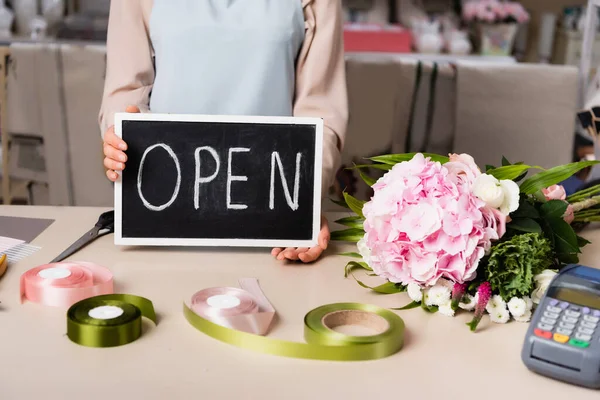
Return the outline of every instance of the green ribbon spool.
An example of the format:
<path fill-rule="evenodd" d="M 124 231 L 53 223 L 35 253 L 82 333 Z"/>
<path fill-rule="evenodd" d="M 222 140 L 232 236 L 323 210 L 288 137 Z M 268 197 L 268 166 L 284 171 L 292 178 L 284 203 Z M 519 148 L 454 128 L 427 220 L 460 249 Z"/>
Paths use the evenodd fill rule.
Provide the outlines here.
<path fill-rule="evenodd" d="M 72 305 L 67 312 L 67 335 L 71 341 L 84 346 L 101 348 L 119 346 L 133 342 L 141 336 L 142 328 L 142 316 L 148 318 L 156 324 L 156 316 L 152 302 L 145 298 L 137 296 L 124 294 L 113 294 L 92 297 L 78 302 Z M 114 318 L 100 319 L 90 316 L 90 311 L 100 307 L 108 307 L 120 308 L 123 312 Z"/>
<path fill-rule="evenodd" d="M 210 337 L 238 347 L 262 353 L 286 357 L 304 359 L 338 361 L 361 361 L 379 359 L 395 354 L 402 348 L 404 340 L 404 321 L 392 311 L 372 305 L 353 303 L 338 303 L 319 307 L 306 314 L 304 321 L 304 336 L 306 343 L 300 343 L 275 339 L 227 328 L 212 322 L 198 315 L 185 304 L 183 309 L 185 317 L 192 326 Z M 372 326 L 385 327 L 382 333 L 370 336 L 350 336 L 331 330 L 336 326 L 345 325 L 353 322 L 368 322 Z"/>

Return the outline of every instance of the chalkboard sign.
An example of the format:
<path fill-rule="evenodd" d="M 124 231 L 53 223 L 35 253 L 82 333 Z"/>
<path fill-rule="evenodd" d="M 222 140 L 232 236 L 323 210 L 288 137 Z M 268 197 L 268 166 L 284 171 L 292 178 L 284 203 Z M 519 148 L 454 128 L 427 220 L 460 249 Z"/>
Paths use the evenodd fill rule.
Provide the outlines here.
<path fill-rule="evenodd" d="M 284 117 L 216 116 L 159 114 L 130 114 L 122 113 L 115 116 L 115 133 L 128 144 L 126 167 L 115 185 L 115 244 L 122 245 L 224 246 L 249 247 L 308 247 L 316 245 L 320 228 L 322 151 L 323 123 L 321 119 Z"/>

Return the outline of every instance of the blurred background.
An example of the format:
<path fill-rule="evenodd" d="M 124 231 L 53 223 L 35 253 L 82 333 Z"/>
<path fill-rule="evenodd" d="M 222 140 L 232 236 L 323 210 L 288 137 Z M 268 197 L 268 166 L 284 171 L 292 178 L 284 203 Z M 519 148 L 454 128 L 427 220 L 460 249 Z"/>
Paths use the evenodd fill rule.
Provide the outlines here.
<path fill-rule="evenodd" d="M 578 125 L 577 112 L 592 103 L 600 82 L 595 76 L 600 60 L 600 33 L 596 32 L 589 87 L 580 85 L 582 77 L 581 62 L 587 1 L 583 0 L 524 0 L 517 2 L 490 0 L 344 0 L 346 66 L 350 105 L 350 120 L 343 162 L 331 195 L 338 197 L 343 189 L 365 200 L 371 193 L 351 165 L 365 163 L 364 158 L 377 154 L 420 151 L 437 153 L 468 152 L 482 165 L 499 165 L 502 155 L 513 163 L 521 161 L 546 167 L 594 157 L 594 137 Z M 0 0 L 0 105 L 2 202 L 14 204 L 95 206 L 112 206 L 112 187 L 104 175 L 100 132 L 97 122 L 105 74 L 105 44 L 110 0 Z M 571 192 L 594 177 L 588 169 L 564 184 Z"/>

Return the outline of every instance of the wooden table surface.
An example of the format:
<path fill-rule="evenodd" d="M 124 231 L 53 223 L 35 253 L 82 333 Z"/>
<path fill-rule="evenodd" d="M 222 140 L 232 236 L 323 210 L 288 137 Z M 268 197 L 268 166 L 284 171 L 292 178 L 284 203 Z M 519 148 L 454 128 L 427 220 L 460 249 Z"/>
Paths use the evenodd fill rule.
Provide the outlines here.
<path fill-rule="evenodd" d="M 256 277 L 278 313 L 278 321 L 269 336 L 302 342 L 303 316 L 310 310 L 320 305 L 337 302 L 364 302 L 386 307 L 402 306 L 410 302 L 405 294 L 377 296 L 342 276 L 346 260 L 335 252 L 352 250 L 347 246 L 331 248 L 323 259 L 313 265 L 283 264 L 271 258 L 268 250 L 171 249 L 157 248 L 118 248 L 113 245 L 111 236 L 103 237 L 77 254 L 73 259 L 98 263 L 111 269 L 115 276 L 116 292 L 140 295 L 152 299 L 159 318 L 158 327 L 146 326 L 142 337 L 129 345 L 103 349 L 83 347 L 70 342 L 66 335 L 66 310 L 19 302 L 19 277 L 26 270 L 48 262 L 94 224 L 102 210 L 91 208 L 0 207 L 0 215 L 56 219 L 54 223 L 32 243 L 43 249 L 9 269 L 0 282 L 0 399 L 5 400 L 44 399 L 308 399 L 569 399 L 599 399 L 600 393 L 551 380 L 529 372 L 519 358 L 527 324 L 513 322 L 505 325 L 491 324 L 486 316 L 475 335 L 465 326 L 471 314 L 461 314 L 454 318 L 427 314 L 418 309 L 399 312 L 406 324 L 405 346 L 398 354 L 381 360 L 362 362 L 329 362 L 290 359 L 242 350 L 207 337 L 190 326 L 182 315 L 182 301 L 201 289 L 214 286 L 235 286 L 239 277 Z M 597 267 L 600 244 L 592 244 L 586 249 L 581 262 Z M 596 243 L 600 243 L 600 230 L 589 230 L 583 235 Z"/>

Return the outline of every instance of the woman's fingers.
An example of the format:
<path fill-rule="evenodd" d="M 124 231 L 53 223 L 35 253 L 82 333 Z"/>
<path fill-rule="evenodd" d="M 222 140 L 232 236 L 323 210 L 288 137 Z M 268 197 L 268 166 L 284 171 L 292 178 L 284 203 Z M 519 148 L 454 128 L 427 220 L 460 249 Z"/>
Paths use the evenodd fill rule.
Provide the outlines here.
<path fill-rule="evenodd" d="M 115 182 L 116 182 L 118 178 L 118 175 L 115 171 L 111 170 L 107 170 L 106 173 L 107 176 L 110 181 Z"/>
<path fill-rule="evenodd" d="M 109 145 L 115 148 L 123 151 L 127 150 L 127 144 L 120 138 L 114 133 L 114 127 L 110 127 L 107 131 L 104 136 L 104 142 Z"/>
<path fill-rule="evenodd" d="M 277 257 L 277 259 L 282 261 L 285 259 L 292 259 L 290 258 L 296 250 L 295 248 L 285 248 Z"/>
<path fill-rule="evenodd" d="M 139 107 L 132 105 L 128 106 L 127 106 L 125 111 L 128 113 L 140 113 L 140 111 Z"/>
<path fill-rule="evenodd" d="M 124 170 L 125 166 L 125 164 L 111 159 L 106 157 L 104 160 L 104 165 L 107 169 L 115 171 L 120 171 Z"/>
<path fill-rule="evenodd" d="M 311 263 L 319 259 L 323 252 L 323 249 L 319 246 L 317 246 L 312 248 L 305 252 L 303 252 L 299 254 L 299 259 L 304 263 Z"/>
<path fill-rule="evenodd" d="M 124 162 L 123 163 L 127 161 L 127 157 L 125 153 L 124 152 L 117 149 L 106 143 L 104 145 L 104 156 L 115 161 L 122 162 Z"/>
<path fill-rule="evenodd" d="M 319 246 L 320 246 L 322 250 L 326 250 L 328 247 L 330 239 L 330 231 L 327 220 L 323 215 L 321 224 L 321 228 L 318 239 Z"/>
<path fill-rule="evenodd" d="M 276 257 L 285 249 L 279 248 L 274 248 L 271 253 L 272 255 L 272 256 Z"/>

